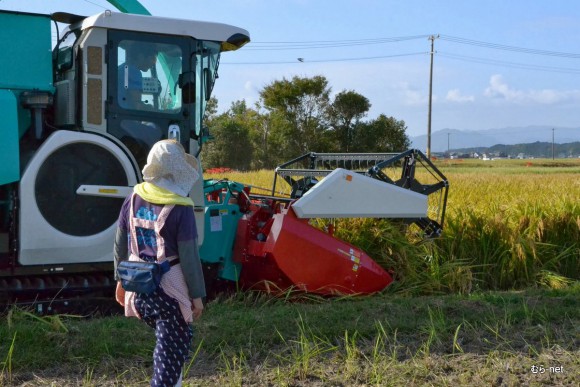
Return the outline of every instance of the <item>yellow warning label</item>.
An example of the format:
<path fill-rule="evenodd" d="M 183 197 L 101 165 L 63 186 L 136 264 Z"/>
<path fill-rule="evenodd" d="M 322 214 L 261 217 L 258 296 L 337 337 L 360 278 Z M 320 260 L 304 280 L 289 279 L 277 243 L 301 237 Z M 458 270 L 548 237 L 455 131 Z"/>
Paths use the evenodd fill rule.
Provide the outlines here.
<path fill-rule="evenodd" d="M 107 194 L 117 194 L 118 192 L 118 190 L 116 189 L 109 189 L 101 188 L 97 191 L 100 193 Z"/>

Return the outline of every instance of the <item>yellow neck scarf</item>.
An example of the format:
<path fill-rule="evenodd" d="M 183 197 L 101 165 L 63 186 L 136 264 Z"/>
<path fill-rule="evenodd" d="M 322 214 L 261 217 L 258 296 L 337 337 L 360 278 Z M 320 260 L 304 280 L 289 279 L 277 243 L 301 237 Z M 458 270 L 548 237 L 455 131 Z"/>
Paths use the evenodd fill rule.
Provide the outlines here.
<path fill-rule="evenodd" d="M 194 203 L 192 199 L 188 197 L 183 197 L 163 188 L 157 186 L 153 184 L 148 182 L 144 182 L 134 186 L 134 192 L 142 198 L 147 201 L 154 204 L 172 204 L 188 206 L 194 206 Z"/>

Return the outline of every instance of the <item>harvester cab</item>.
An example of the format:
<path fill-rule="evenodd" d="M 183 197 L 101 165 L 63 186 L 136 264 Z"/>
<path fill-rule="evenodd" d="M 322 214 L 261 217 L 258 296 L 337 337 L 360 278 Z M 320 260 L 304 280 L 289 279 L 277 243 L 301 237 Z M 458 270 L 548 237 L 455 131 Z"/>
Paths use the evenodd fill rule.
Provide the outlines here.
<path fill-rule="evenodd" d="M 109 286 L 112 272 L 112 244 L 119 210 L 124 199 L 141 179 L 141 171 L 150 148 L 158 139 L 173 138 L 178 140 L 191 155 L 199 156 L 205 135 L 202 123 L 204 112 L 215 82 L 221 53 L 238 49 L 249 41 L 248 31 L 224 24 L 111 12 L 107 11 L 90 17 L 61 13 L 49 15 L 0 11 L 0 106 L 2 140 L 0 149 L 0 290 L 27 292 L 42 289 L 96 289 Z M 197 205 L 195 209 L 202 242 L 204 215 L 203 182 L 199 181 L 190 194 Z M 51 25 L 54 21 L 68 25 L 56 42 L 51 42 Z"/>

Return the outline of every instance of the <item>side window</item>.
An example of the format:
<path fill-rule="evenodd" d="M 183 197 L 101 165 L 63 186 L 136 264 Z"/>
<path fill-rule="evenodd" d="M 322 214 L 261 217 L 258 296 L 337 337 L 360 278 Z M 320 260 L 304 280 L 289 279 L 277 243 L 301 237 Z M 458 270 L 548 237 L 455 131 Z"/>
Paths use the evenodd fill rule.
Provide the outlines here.
<path fill-rule="evenodd" d="M 145 111 L 153 111 L 174 114 L 180 111 L 182 105 L 181 90 L 178 86 L 178 78 L 182 71 L 182 50 L 178 45 L 130 40 L 121 40 L 117 49 L 117 98 L 119 106 L 123 109 Z"/>
<path fill-rule="evenodd" d="M 195 123 L 195 133 L 199 136 L 202 129 L 202 121 L 207 103 L 210 98 L 214 82 L 217 77 L 217 70 L 219 62 L 220 52 L 221 47 L 219 43 L 207 41 L 198 41 L 196 53 L 196 94 L 202 97 L 195 101 L 195 110 L 198 118 Z"/>
<path fill-rule="evenodd" d="M 53 57 L 55 60 L 56 80 L 59 81 L 66 79 L 69 72 L 73 69 L 74 54 L 73 46 L 77 38 L 76 34 L 72 32 L 67 32 L 63 38 L 55 48 L 53 52 Z"/>

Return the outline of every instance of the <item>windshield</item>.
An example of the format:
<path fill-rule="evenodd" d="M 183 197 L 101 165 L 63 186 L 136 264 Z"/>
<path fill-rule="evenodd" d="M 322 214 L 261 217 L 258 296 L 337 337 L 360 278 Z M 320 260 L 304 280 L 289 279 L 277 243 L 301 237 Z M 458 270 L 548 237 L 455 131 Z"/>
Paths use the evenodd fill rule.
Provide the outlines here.
<path fill-rule="evenodd" d="M 180 47 L 174 44 L 154 43 L 130 40 L 122 40 L 118 47 L 117 59 L 118 63 L 118 85 L 117 89 L 119 105 L 124 109 L 154 111 L 174 114 L 181 109 L 181 91 L 176 85 L 176 81 L 182 70 L 182 51 Z"/>

